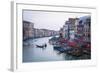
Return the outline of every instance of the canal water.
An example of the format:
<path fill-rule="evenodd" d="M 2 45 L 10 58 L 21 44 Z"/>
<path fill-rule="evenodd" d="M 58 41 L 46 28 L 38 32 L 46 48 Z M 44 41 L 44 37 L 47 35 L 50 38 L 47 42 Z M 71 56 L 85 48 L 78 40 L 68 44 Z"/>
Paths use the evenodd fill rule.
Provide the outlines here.
<path fill-rule="evenodd" d="M 60 53 L 59 51 L 54 50 L 52 45 L 50 44 L 48 43 L 50 42 L 48 42 L 51 37 L 45 37 L 43 38 L 31 39 L 24 42 L 25 43 L 28 45 L 24 45 L 23 48 L 23 62 L 26 62 L 24 63 L 29 62 L 38 62 L 53 61 L 59 61 L 70 60 L 85 59 L 86 56 L 87 58 L 87 55 L 85 55 L 82 57 L 74 57 L 70 55 L 64 53 Z M 42 44 L 47 44 L 47 47 L 45 48 L 39 48 L 35 46 L 37 45 L 44 45 Z"/>

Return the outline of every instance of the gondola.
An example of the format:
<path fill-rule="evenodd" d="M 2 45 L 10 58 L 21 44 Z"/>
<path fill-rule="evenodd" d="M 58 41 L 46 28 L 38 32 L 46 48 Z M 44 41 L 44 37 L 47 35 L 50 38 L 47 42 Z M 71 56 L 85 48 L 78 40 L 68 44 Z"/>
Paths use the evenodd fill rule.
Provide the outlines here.
<path fill-rule="evenodd" d="M 36 47 L 40 48 L 44 48 L 46 46 L 42 45 L 36 45 Z"/>
<path fill-rule="evenodd" d="M 36 47 L 41 48 L 46 48 L 47 46 L 47 44 L 43 44 L 45 45 L 36 45 Z"/>

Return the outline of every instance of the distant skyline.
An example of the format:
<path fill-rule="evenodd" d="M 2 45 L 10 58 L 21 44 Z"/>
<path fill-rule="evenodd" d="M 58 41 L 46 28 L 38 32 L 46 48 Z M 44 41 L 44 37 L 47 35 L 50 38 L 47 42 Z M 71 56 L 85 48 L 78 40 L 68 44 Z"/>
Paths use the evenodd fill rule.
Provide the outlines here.
<path fill-rule="evenodd" d="M 65 12 L 67 13 L 63 12 L 52 12 L 40 11 L 36 11 L 24 10 L 23 13 L 23 20 L 29 21 L 33 23 L 34 23 L 34 28 L 43 29 L 56 30 L 57 31 L 61 28 L 62 28 L 65 23 L 66 20 L 67 22 L 68 18 L 78 18 L 84 16 L 91 15 L 89 14 L 88 14 L 84 13 L 86 14 L 82 13 L 69 13 Z"/>

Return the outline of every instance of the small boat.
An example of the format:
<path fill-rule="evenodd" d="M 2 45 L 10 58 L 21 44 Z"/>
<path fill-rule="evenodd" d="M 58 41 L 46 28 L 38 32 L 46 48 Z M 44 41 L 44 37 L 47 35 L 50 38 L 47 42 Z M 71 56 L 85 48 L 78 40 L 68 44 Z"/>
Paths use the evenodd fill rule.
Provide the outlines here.
<path fill-rule="evenodd" d="M 40 48 L 44 48 L 46 46 L 42 45 L 36 45 L 36 47 Z"/>
<path fill-rule="evenodd" d="M 68 51 L 67 50 L 67 54 L 78 57 L 79 55 L 80 57 L 83 53 L 82 50 L 80 50 L 76 48 L 72 49 Z"/>
<path fill-rule="evenodd" d="M 53 45 L 54 50 L 56 50 L 62 53 L 66 51 L 66 49 L 65 49 L 59 45 L 55 45 L 54 47 Z"/>
<path fill-rule="evenodd" d="M 55 45 L 56 43 L 57 41 L 58 43 L 59 37 L 54 37 L 56 36 L 53 37 L 49 39 L 49 43 L 52 45 Z"/>
<path fill-rule="evenodd" d="M 42 44 L 44 45 L 36 45 L 36 47 L 41 48 L 46 48 L 47 46 L 47 44 Z"/>
<path fill-rule="evenodd" d="M 61 48 L 61 46 L 56 46 L 58 45 L 55 46 L 54 44 L 53 48 L 56 49 Z"/>

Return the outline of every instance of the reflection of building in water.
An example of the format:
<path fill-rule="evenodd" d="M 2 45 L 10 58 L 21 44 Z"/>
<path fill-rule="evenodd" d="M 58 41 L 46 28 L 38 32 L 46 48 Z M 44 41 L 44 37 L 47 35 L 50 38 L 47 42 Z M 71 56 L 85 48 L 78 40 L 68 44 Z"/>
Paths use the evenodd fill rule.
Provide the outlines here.
<path fill-rule="evenodd" d="M 27 21 L 23 21 L 23 40 L 30 38 L 33 38 L 34 36 L 34 30 L 33 32 L 34 27 L 34 23 L 33 23 Z"/>

